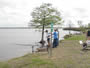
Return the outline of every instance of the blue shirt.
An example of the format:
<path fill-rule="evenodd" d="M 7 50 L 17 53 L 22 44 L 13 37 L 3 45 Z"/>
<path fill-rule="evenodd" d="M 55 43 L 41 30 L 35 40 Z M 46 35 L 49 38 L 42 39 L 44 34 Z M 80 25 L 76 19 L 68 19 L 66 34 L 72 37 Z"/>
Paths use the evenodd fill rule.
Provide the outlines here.
<path fill-rule="evenodd" d="M 54 35 L 54 39 L 58 39 L 58 32 L 54 32 L 53 35 Z"/>

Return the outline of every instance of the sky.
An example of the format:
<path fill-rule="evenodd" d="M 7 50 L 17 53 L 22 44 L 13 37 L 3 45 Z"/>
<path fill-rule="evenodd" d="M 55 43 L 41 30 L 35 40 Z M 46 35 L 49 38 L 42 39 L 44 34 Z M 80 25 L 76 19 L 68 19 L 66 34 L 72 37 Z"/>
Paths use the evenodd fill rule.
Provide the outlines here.
<path fill-rule="evenodd" d="M 68 26 L 66 25 L 70 22 L 76 25 L 73 26 L 77 26 L 77 21 L 80 20 L 84 23 L 82 24 L 86 24 L 90 22 L 90 7 L 89 9 L 90 5 L 90 0 L 0 0 L 0 27 L 26 27 L 28 26 L 28 22 L 32 19 L 31 16 L 32 15 L 30 15 L 34 8 L 39 6 L 43 3 L 50 3 L 54 6 L 53 7 L 57 8 L 57 10 L 61 12 L 61 15 L 64 21 L 65 21 L 64 25 Z"/>

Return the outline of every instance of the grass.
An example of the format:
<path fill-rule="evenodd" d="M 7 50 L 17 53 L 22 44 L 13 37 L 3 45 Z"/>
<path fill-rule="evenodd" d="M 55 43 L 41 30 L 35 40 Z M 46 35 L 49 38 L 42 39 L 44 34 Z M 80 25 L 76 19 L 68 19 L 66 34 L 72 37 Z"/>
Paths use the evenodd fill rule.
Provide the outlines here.
<path fill-rule="evenodd" d="M 0 64 L 0 68 L 57 68 L 55 64 L 50 60 L 42 58 L 39 57 L 43 54 L 39 54 L 37 53 L 35 54 L 30 54 L 17 58 L 15 58 L 5 62 L 1 62 Z"/>
<path fill-rule="evenodd" d="M 82 46 L 79 44 L 78 39 L 77 41 L 75 37 L 77 36 L 75 36 L 72 38 L 76 40 L 66 40 L 62 41 L 58 47 L 53 49 L 52 52 L 52 57 L 50 57 L 49 59 L 48 54 L 47 52 L 31 54 L 28 54 L 24 56 L 17 58 L 12 59 L 4 62 L 0 62 L 0 68 L 90 68 L 90 48 L 89 46 L 86 50 L 82 50 Z M 78 35 L 79 41 L 80 39 Z"/>
<path fill-rule="evenodd" d="M 84 50 L 82 50 L 82 46 L 81 46 L 76 39 L 76 41 L 74 40 L 75 41 L 71 40 L 68 41 L 66 40 L 62 42 L 58 48 L 54 49 L 53 54 L 54 60 L 53 60 L 57 66 L 59 68 L 90 68 L 90 64 L 89 66 L 90 62 L 90 49 L 88 46 L 88 49 Z"/>
<path fill-rule="evenodd" d="M 85 35 L 72 35 L 72 36 L 64 40 L 85 40 Z"/>
<path fill-rule="evenodd" d="M 5 62 L 0 62 L 0 68 L 10 68 L 9 64 Z"/>

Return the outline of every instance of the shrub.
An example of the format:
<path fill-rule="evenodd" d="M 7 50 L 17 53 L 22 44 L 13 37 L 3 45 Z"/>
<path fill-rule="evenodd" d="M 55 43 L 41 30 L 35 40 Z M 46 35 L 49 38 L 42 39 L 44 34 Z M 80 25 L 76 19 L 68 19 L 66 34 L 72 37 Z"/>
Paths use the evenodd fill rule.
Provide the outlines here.
<path fill-rule="evenodd" d="M 66 35 L 65 34 L 64 39 L 70 38 L 68 37 L 72 37 L 71 33 L 70 35 Z"/>

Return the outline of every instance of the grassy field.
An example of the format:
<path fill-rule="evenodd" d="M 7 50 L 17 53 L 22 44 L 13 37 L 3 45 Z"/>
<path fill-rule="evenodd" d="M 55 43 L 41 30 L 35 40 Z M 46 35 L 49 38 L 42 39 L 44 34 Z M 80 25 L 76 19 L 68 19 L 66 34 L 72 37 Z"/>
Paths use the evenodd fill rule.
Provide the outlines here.
<path fill-rule="evenodd" d="M 69 38 L 65 39 L 66 40 L 86 40 L 86 36 L 84 34 L 82 35 L 73 35 Z"/>
<path fill-rule="evenodd" d="M 0 68 L 90 68 L 90 47 L 89 47 L 85 50 L 83 50 L 81 45 L 79 44 L 78 40 L 66 40 L 62 41 L 58 47 L 53 49 L 52 52 L 52 57 L 49 57 L 47 52 L 41 52 L 33 54 L 29 54 L 18 58 L 16 58 L 3 62 L 0 63 Z"/>

